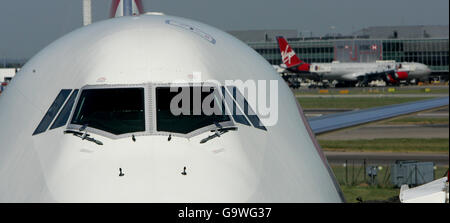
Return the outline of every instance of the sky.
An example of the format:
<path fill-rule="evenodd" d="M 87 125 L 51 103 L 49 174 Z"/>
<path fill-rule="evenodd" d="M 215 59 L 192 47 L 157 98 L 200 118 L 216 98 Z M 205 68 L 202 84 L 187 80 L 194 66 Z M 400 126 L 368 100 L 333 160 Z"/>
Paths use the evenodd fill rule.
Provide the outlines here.
<path fill-rule="evenodd" d="M 312 33 L 315 37 L 333 33 L 350 34 L 363 28 L 374 26 L 418 25 L 449 25 L 449 0 L 443 0 L 283 0 L 143 0 L 145 11 L 156 11 L 200 21 L 226 31 L 233 30 L 274 29 L 295 29 L 299 32 L 306 33 Z M 13 59 L 30 58 L 50 43 L 62 36 L 82 26 L 82 0 L 0 0 L 0 61 L 4 58 Z M 95 22 L 107 19 L 111 0 L 92 0 L 93 21 Z"/>

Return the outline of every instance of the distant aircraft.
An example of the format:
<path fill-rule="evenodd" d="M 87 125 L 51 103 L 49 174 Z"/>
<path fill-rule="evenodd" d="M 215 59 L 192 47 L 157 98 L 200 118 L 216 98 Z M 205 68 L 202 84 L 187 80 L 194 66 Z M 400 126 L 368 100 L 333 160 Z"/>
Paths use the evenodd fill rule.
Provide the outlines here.
<path fill-rule="evenodd" d="M 136 16 L 124 16 L 87 25 L 68 34 L 49 45 L 26 63 L 0 98 L 0 202 L 282 202 L 344 202 L 340 187 L 294 95 L 268 62 L 244 43 L 224 32 L 200 22 L 159 13 L 142 13 Z M 226 82 L 229 80 L 276 81 L 278 97 L 278 121 L 268 126 L 260 113 L 254 111 L 243 92 Z M 236 112 L 210 115 L 204 113 L 176 115 L 171 112 L 172 101 L 178 96 L 171 88 L 200 92 L 197 85 L 208 83 L 212 80 L 206 92 L 202 88 L 201 99 L 212 98 L 211 102 L 223 110 Z M 189 106 L 196 98 L 188 94 Z M 224 99 L 224 103 L 216 103 L 220 99 Z"/>
<path fill-rule="evenodd" d="M 402 62 L 400 63 L 382 61 L 373 63 L 342 63 L 338 62 L 326 63 L 307 63 L 300 60 L 288 43 L 283 37 L 277 37 L 277 39 L 283 62 L 280 66 L 290 72 L 300 74 L 303 76 L 309 74 L 309 76 L 314 75 L 316 79 L 333 81 L 334 80 L 354 86 L 367 86 L 368 83 L 374 80 L 383 79 L 386 83 L 397 84 L 403 80 L 417 79 L 418 80 L 428 80 L 431 71 L 426 65 L 419 63 Z"/>
<path fill-rule="evenodd" d="M 399 198 L 401 203 L 449 203 L 449 173 L 447 169 L 447 176 L 419 186 L 411 188 L 406 184 L 401 186 Z"/>

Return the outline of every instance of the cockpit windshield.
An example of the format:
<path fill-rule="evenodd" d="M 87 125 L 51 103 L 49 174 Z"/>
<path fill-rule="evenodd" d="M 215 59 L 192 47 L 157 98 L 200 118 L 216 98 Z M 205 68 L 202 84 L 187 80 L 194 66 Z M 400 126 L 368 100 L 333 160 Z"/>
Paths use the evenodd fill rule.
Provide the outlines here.
<path fill-rule="evenodd" d="M 80 126 L 86 125 L 89 127 L 105 131 L 117 135 L 136 132 L 141 132 L 145 131 L 145 115 L 144 88 L 103 88 L 101 89 L 87 89 L 83 90 L 78 101 L 71 123 L 71 124 L 82 125 Z"/>
<path fill-rule="evenodd" d="M 168 132 L 183 134 L 187 134 L 201 128 L 222 122 L 230 121 L 230 117 L 226 114 L 224 106 L 217 91 L 212 87 L 207 88 L 194 86 L 178 87 L 176 92 L 171 92 L 171 87 L 156 87 L 156 117 L 157 131 Z M 171 104 L 176 111 L 171 111 Z"/>

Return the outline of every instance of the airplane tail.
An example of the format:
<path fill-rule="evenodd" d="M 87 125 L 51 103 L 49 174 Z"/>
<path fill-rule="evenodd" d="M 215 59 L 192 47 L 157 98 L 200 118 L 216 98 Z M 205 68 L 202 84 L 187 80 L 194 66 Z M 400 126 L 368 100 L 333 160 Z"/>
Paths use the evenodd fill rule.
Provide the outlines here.
<path fill-rule="evenodd" d="M 124 6 L 121 4 L 124 4 L 124 0 L 112 0 L 109 16 L 111 18 L 113 18 L 117 16 L 117 15 L 121 16 L 123 12 L 119 11 L 118 13 L 118 9 L 122 9 L 120 8 Z M 133 2 L 132 3 L 133 14 L 143 14 L 144 12 L 144 10 L 142 0 L 129 0 Z"/>
<path fill-rule="evenodd" d="M 284 38 L 280 36 L 277 37 L 277 40 L 282 58 L 283 64 L 285 64 L 287 68 L 289 68 L 300 65 L 300 64 L 304 63 L 304 62 L 300 60 Z"/>
<path fill-rule="evenodd" d="M 110 10 L 109 17 L 111 18 L 115 17 L 116 13 L 117 10 L 120 2 L 120 0 L 112 0 L 112 2 Z"/>
<path fill-rule="evenodd" d="M 303 73 L 305 72 L 306 73 L 310 72 L 310 64 L 307 63 L 299 59 L 298 57 L 283 37 L 279 36 L 277 39 L 282 58 L 283 64 L 287 67 L 284 67 L 291 70 L 295 70 L 295 72 Z"/>

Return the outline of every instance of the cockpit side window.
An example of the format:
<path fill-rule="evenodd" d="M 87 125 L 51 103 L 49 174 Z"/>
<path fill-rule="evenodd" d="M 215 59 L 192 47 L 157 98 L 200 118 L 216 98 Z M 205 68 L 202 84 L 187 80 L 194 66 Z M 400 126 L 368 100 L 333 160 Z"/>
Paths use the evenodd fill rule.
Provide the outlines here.
<path fill-rule="evenodd" d="M 248 118 L 254 127 L 263 130 L 267 131 L 266 127 L 264 126 L 257 115 L 249 104 L 246 99 L 241 93 L 237 87 L 233 86 L 227 86 L 228 89 L 231 93 L 233 97 L 239 105 L 244 111 L 244 113 Z"/>
<path fill-rule="evenodd" d="M 32 135 L 35 135 L 46 131 L 49 126 L 57 114 L 59 110 L 64 103 L 67 98 L 72 90 L 70 89 L 65 89 L 61 90 L 56 98 L 48 110 L 39 124 L 35 130 Z"/>
<path fill-rule="evenodd" d="M 71 124 L 82 125 L 80 126 L 87 125 L 88 127 L 97 129 L 117 135 L 128 133 L 139 132 L 145 131 L 145 115 L 144 88 L 103 88 L 101 89 L 86 89 L 82 91 L 77 103 L 71 122 Z"/>
<path fill-rule="evenodd" d="M 59 114 L 50 128 L 51 129 L 53 129 L 61 127 L 65 125 L 67 125 L 66 124 L 68 120 L 74 103 L 79 90 L 77 88 L 71 95 L 70 97 Z"/>
<path fill-rule="evenodd" d="M 201 128 L 218 123 L 229 121 L 231 121 L 230 117 L 224 112 L 224 107 L 222 103 L 219 102 L 223 100 L 216 100 L 220 96 L 216 94 L 214 88 L 212 87 L 206 92 L 202 91 L 202 87 L 190 86 L 183 87 L 179 87 L 177 92 L 171 92 L 169 87 L 156 87 L 156 122 L 157 131 L 176 133 L 183 134 L 187 134 Z M 184 99 L 189 99 L 189 101 L 184 101 L 186 107 L 187 104 L 188 114 L 182 113 L 174 115 L 171 110 L 171 101 L 178 95 L 183 92 L 189 93 L 189 96 Z M 214 100 L 210 101 L 209 108 L 218 108 L 223 112 L 218 112 L 210 114 L 205 114 L 205 111 L 197 106 L 194 109 L 194 97 L 199 93 L 201 98 L 195 98 L 196 101 L 200 101 L 203 105 L 203 101 L 209 102 L 208 98 L 214 96 Z M 183 99 L 176 105 L 179 108 L 183 107 Z"/>
<path fill-rule="evenodd" d="M 228 108 L 232 111 L 230 111 L 234 119 L 237 123 L 243 124 L 249 126 L 250 126 L 250 124 L 247 120 L 245 116 L 237 106 L 236 102 L 234 101 L 226 90 L 225 87 L 221 86 L 222 92 L 225 98 L 226 104 L 227 102 Z"/>

